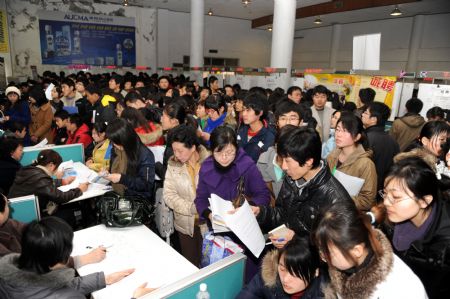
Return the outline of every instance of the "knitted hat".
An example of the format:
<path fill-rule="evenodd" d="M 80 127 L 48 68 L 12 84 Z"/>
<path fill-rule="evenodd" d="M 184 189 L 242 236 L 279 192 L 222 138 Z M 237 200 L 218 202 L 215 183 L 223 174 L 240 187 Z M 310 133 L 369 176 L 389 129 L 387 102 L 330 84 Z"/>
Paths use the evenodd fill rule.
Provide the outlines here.
<path fill-rule="evenodd" d="M 13 86 L 10 86 L 6 88 L 5 94 L 7 95 L 12 92 L 16 93 L 19 97 L 21 96 L 21 92 L 20 91 L 17 87 Z"/>

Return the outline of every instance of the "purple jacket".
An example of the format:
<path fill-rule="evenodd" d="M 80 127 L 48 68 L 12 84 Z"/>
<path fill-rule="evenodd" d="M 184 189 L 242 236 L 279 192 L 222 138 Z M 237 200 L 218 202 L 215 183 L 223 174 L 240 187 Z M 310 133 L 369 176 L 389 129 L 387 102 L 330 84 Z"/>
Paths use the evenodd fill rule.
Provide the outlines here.
<path fill-rule="evenodd" d="M 195 204 L 199 215 L 203 216 L 203 213 L 208 209 L 209 205 L 208 199 L 212 193 L 216 194 L 226 200 L 233 200 L 237 195 L 237 187 L 241 176 L 245 177 L 245 195 L 249 197 L 254 205 L 265 206 L 269 204 L 270 200 L 270 195 L 266 185 L 255 163 L 250 157 L 246 155 L 244 149 L 239 149 L 235 160 L 231 169 L 227 173 L 223 174 L 216 170 L 214 164 L 213 156 L 211 156 L 204 161 L 199 172 L 199 181 L 196 195 Z"/>

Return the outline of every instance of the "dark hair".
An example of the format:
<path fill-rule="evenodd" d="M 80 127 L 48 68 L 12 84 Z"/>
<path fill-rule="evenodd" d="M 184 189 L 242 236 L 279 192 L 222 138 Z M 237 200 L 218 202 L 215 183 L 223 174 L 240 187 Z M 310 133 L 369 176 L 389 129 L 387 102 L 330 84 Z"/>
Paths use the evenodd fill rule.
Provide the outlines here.
<path fill-rule="evenodd" d="M 114 80 L 116 84 L 122 85 L 123 83 L 123 76 L 122 76 L 118 74 L 115 74 L 111 76 L 110 80 Z"/>
<path fill-rule="evenodd" d="M 12 154 L 19 146 L 23 146 L 22 142 L 19 140 L 15 138 L 4 138 L 0 139 L 0 159 L 10 159 Z"/>
<path fill-rule="evenodd" d="M 301 93 L 302 91 L 302 89 L 300 87 L 296 86 L 292 86 L 288 88 L 287 93 L 289 95 L 291 95 L 294 91 L 299 90 Z"/>
<path fill-rule="evenodd" d="M 394 179 L 398 180 L 403 187 L 408 189 L 413 193 L 415 198 L 420 199 L 428 195 L 433 196 L 433 200 L 438 200 L 439 196 L 439 182 L 433 169 L 422 159 L 418 157 L 407 157 L 396 162 L 390 169 L 386 177 L 384 184 L 385 186 Z M 431 204 L 427 208 L 431 208 Z"/>
<path fill-rule="evenodd" d="M 330 92 L 325 86 L 321 85 L 318 85 L 313 88 L 312 96 L 313 96 L 317 94 L 324 94 L 327 96 L 327 100 L 328 99 Z"/>
<path fill-rule="evenodd" d="M 281 157 L 291 157 L 301 165 L 299 166 L 304 166 L 307 160 L 313 159 L 312 169 L 316 168 L 320 165 L 321 157 L 321 140 L 319 135 L 317 131 L 311 128 L 302 127 L 298 127 L 286 133 L 281 136 L 277 146 L 277 154 Z"/>
<path fill-rule="evenodd" d="M 46 97 L 45 93 L 41 87 L 41 86 L 38 85 L 31 88 L 31 89 L 29 92 L 29 97 L 34 99 L 36 102 L 36 106 L 39 107 L 40 107 L 45 104 L 48 103 L 48 99 Z"/>
<path fill-rule="evenodd" d="M 131 107 L 127 107 L 122 111 L 121 118 L 122 118 L 126 120 L 131 124 L 134 129 L 141 127 L 143 127 L 147 133 L 152 131 L 147 120 L 144 116 L 141 111 Z"/>
<path fill-rule="evenodd" d="M 218 78 L 215 76 L 211 76 L 208 80 L 208 87 L 210 87 L 212 83 L 216 82 L 217 80 L 218 82 Z"/>
<path fill-rule="evenodd" d="M 80 115 L 78 114 L 70 114 L 68 118 L 70 123 L 75 124 L 77 128 L 79 128 L 83 125 L 83 121 Z"/>
<path fill-rule="evenodd" d="M 183 124 L 176 127 L 172 130 L 171 131 L 171 142 L 178 142 L 183 144 L 185 148 L 191 149 L 194 145 L 198 151 L 198 149 L 200 144 L 200 140 L 197 136 L 196 129 L 191 126 L 190 126 Z"/>
<path fill-rule="evenodd" d="M 391 111 L 389 107 L 385 104 L 380 102 L 371 102 L 367 107 L 370 113 L 371 117 L 376 117 L 377 121 L 376 125 L 380 126 L 384 126 L 390 115 Z"/>
<path fill-rule="evenodd" d="M 309 285 L 315 277 L 320 264 L 319 252 L 311 242 L 309 237 L 295 235 L 293 239 L 286 244 L 279 252 L 278 259 L 278 263 L 283 258 L 285 269 L 292 275 L 301 279 L 306 282 L 306 285 Z"/>
<path fill-rule="evenodd" d="M 106 133 L 107 125 L 105 122 L 97 122 L 93 124 L 92 130 L 94 130 L 98 133 Z"/>
<path fill-rule="evenodd" d="M 145 100 L 140 92 L 132 90 L 133 91 L 129 91 L 125 97 L 125 103 L 134 103 L 138 101 L 140 101 L 143 103 L 145 103 Z"/>
<path fill-rule="evenodd" d="M 353 113 L 347 111 L 343 111 L 341 114 L 340 119 L 337 121 L 336 126 L 340 123 L 345 130 L 350 133 L 353 138 L 356 138 L 359 133 L 361 137 L 359 140 L 354 143 L 358 144 L 362 144 L 365 149 L 368 149 L 368 143 L 367 139 L 361 119 L 358 117 Z"/>
<path fill-rule="evenodd" d="M 53 163 L 57 169 L 63 160 L 59 153 L 55 151 L 50 149 L 47 149 L 40 152 L 39 151 L 36 161 L 31 165 L 35 166 L 39 165 L 44 166 L 49 165 L 47 164 Z"/>
<path fill-rule="evenodd" d="M 107 138 L 112 142 L 117 145 L 123 146 L 125 152 L 127 156 L 127 167 L 126 174 L 131 175 L 135 175 L 137 171 L 139 156 L 140 147 L 143 146 L 141 141 L 129 122 L 124 119 L 120 118 L 114 120 L 108 124 L 106 131 Z"/>
<path fill-rule="evenodd" d="M 275 117 L 278 122 L 279 117 L 285 114 L 290 112 L 294 112 L 297 113 L 301 121 L 303 119 L 302 116 L 302 110 L 299 104 L 297 104 L 289 100 L 284 100 L 280 102 L 279 103 L 277 108 L 275 111 Z"/>
<path fill-rule="evenodd" d="M 73 88 L 75 91 L 75 83 L 72 79 L 68 78 L 66 78 L 61 81 L 61 85 L 65 84 L 66 85 Z"/>
<path fill-rule="evenodd" d="M 10 126 L 11 133 L 12 131 L 13 133 L 17 131 L 22 132 L 24 128 L 25 130 L 27 127 L 23 122 L 17 121 L 13 121 Z"/>
<path fill-rule="evenodd" d="M 87 77 L 79 76 L 75 81 L 75 83 L 79 83 L 78 82 L 82 83 L 85 88 L 89 85 L 89 81 L 85 78 Z"/>
<path fill-rule="evenodd" d="M 305 102 L 301 102 L 299 105 L 299 107 L 301 111 L 301 119 L 302 119 L 304 124 L 306 123 L 308 128 L 316 129 L 317 125 L 317 120 L 313 117 L 311 107 Z"/>
<path fill-rule="evenodd" d="M 423 103 L 420 99 L 416 98 L 412 98 L 408 100 L 405 105 L 406 108 L 408 113 L 419 114 L 421 111 L 423 107 Z"/>
<path fill-rule="evenodd" d="M 59 118 L 63 120 L 68 119 L 69 117 L 69 113 L 65 110 L 58 110 L 60 111 L 56 111 L 54 115 L 54 118 Z"/>
<path fill-rule="evenodd" d="M 100 96 L 100 97 L 102 96 L 102 92 L 98 85 L 94 84 L 90 84 L 85 88 L 86 92 L 87 92 L 91 94 L 96 94 Z"/>
<path fill-rule="evenodd" d="M 4 192 L 1 188 L 0 190 L 0 198 L 1 196 L 0 203 L 0 213 L 3 213 L 5 210 L 7 203 L 8 205 L 7 201 L 7 197 L 2 193 Z"/>
<path fill-rule="evenodd" d="M 67 264 L 72 250 L 73 232 L 71 227 L 62 219 L 55 217 L 46 217 L 38 221 L 33 221 L 26 226 L 22 235 L 21 244 L 22 251 L 18 261 L 18 268 L 30 271 L 40 274 L 44 274 L 50 272 L 52 267 L 59 263 Z"/>
<path fill-rule="evenodd" d="M 178 120 L 179 124 L 182 124 L 186 122 L 187 113 L 185 108 L 182 104 L 182 103 L 177 101 L 173 101 L 169 103 L 164 107 L 164 111 L 170 118 Z"/>
<path fill-rule="evenodd" d="M 426 114 L 427 119 L 431 120 L 429 119 L 433 118 L 434 119 L 438 118 L 442 120 L 445 120 L 445 112 L 441 107 L 437 106 L 436 106 L 429 109 Z"/>
<path fill-rule="evenodd" d="M 210 136 L 210 148 L 212 152 L 217 151 L 221 151 L 225 146 L 229 144 L 233 145 L 236 149 L 236 150 L 240 148 L 239 147 L 237 143 L 237 138 L 236 134 L 234 130 L 227 126 L 219 126 L 213 130 Z"/>
<path fill-rule="evenodd" d="M 313 227 L 312 236 L 314 242 L 328 263 L 331 261 L 329 245 L 333 245 L 349 260 L 354 260 L 349 251 L 355 246 L 363 243 L 369 252 L 373 252 L 376 258 L 382 255 L 382 250 L 381 245 L 377 238 L 375 230 L 371 226 L 369 218 L 366 214 L 359 211 L 353 201 L 339 201 L 326 206 L 322 209 Z"/>
<path fill-rule="evenodd" d="M 211 95 L 206 99 L 205 104 L 205 108 L 207 109 L 211 109 L 215 110 L 219 115 L 220 113 L 220 108 L 224 108 L 224 113 L 227 112 L 227 105 L 224 99 L 220 95 L 216 94 L 212 95 Z"/>
<path fill-rule="evenodd" d="M 418 138 L 419 144 L 422 144 L 422 138 L 425 137 L 431 140 L 433 136 L 437 136 L 442 133 L 448 133 L 450 130 L 450 128 L 446 121 L 440 120 L 435 120 L 437 121 L 432 121 L 426 122 L 422 128 Z"/>
<path fill-rule="evenodd" d="M 371 88 L 364 88 L 359 90 L 359 97 L 364 106 L 366 106 L 374 101 L 376 94 L 376 92 Z"/>
<path fill-rule="evenodd" d="M 357 108 L 356 104 L 353 102 L 345 102 L 345 103 L 342 107 L 342 111 L 348 111 L 353 113 Z"/>
<path fill-rule="evenodd" d="M 258 118 L 261 120 L 265 119 L 268 111 L 268 104 L 267 97 L 256 92 L 257 93 L 249 93 L 244 100 L 243 105 L 244 107 L 253 109 L 256 115 L 262 112 L 263 112 L 261 116 Z"/>

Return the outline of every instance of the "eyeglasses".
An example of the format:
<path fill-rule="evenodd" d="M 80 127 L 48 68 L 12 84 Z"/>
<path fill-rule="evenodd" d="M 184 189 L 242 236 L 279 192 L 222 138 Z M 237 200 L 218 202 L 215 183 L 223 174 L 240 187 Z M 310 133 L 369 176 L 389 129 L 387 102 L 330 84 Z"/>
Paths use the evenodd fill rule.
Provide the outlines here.
<path fill-rule="evenodd" d="M 391 198 L 388 194 L 381 190 L 377 192 L 383 200 L 385 199 L 389 201 L 389 203 L 393 205 L 402 201 L 409 199 L 414 199 L 411 197 L 406 197 L 399 199 L 395 199 L 395 200 Z"/>
<path fill-rule="evenodd" d="M 236 155 L 236 151 L 231 151 L 232 150 L 228 151 L 224 151 L 222 152 L 214 151 L 213 154 L 216 158 L 220 158 L 221 157 L 226 158 L 230 158 L 235 156 Z"/>
<path fill-rule="evenodd" d="M 282 116 L 278 118 L 279 122 L 295 122 L 299 121 L 299 118 L 297 117 L 286 117 Z"/>

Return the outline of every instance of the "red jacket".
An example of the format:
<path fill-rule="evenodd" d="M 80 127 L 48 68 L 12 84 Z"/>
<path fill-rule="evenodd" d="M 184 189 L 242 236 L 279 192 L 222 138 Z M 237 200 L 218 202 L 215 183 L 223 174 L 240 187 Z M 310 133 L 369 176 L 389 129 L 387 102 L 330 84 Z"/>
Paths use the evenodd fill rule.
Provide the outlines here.
<path fill-rule="evenodd" d="M 71 144 L 82 143 L 84 147 L 85 148 L 91 144 L 92 142 L 92 138 L 89 131 L 89 127 L 85 124 L 83 124 L 74 132 L 76 133 L 72 134 L 68 131 L 68 136 L 66 144 Z"/>

